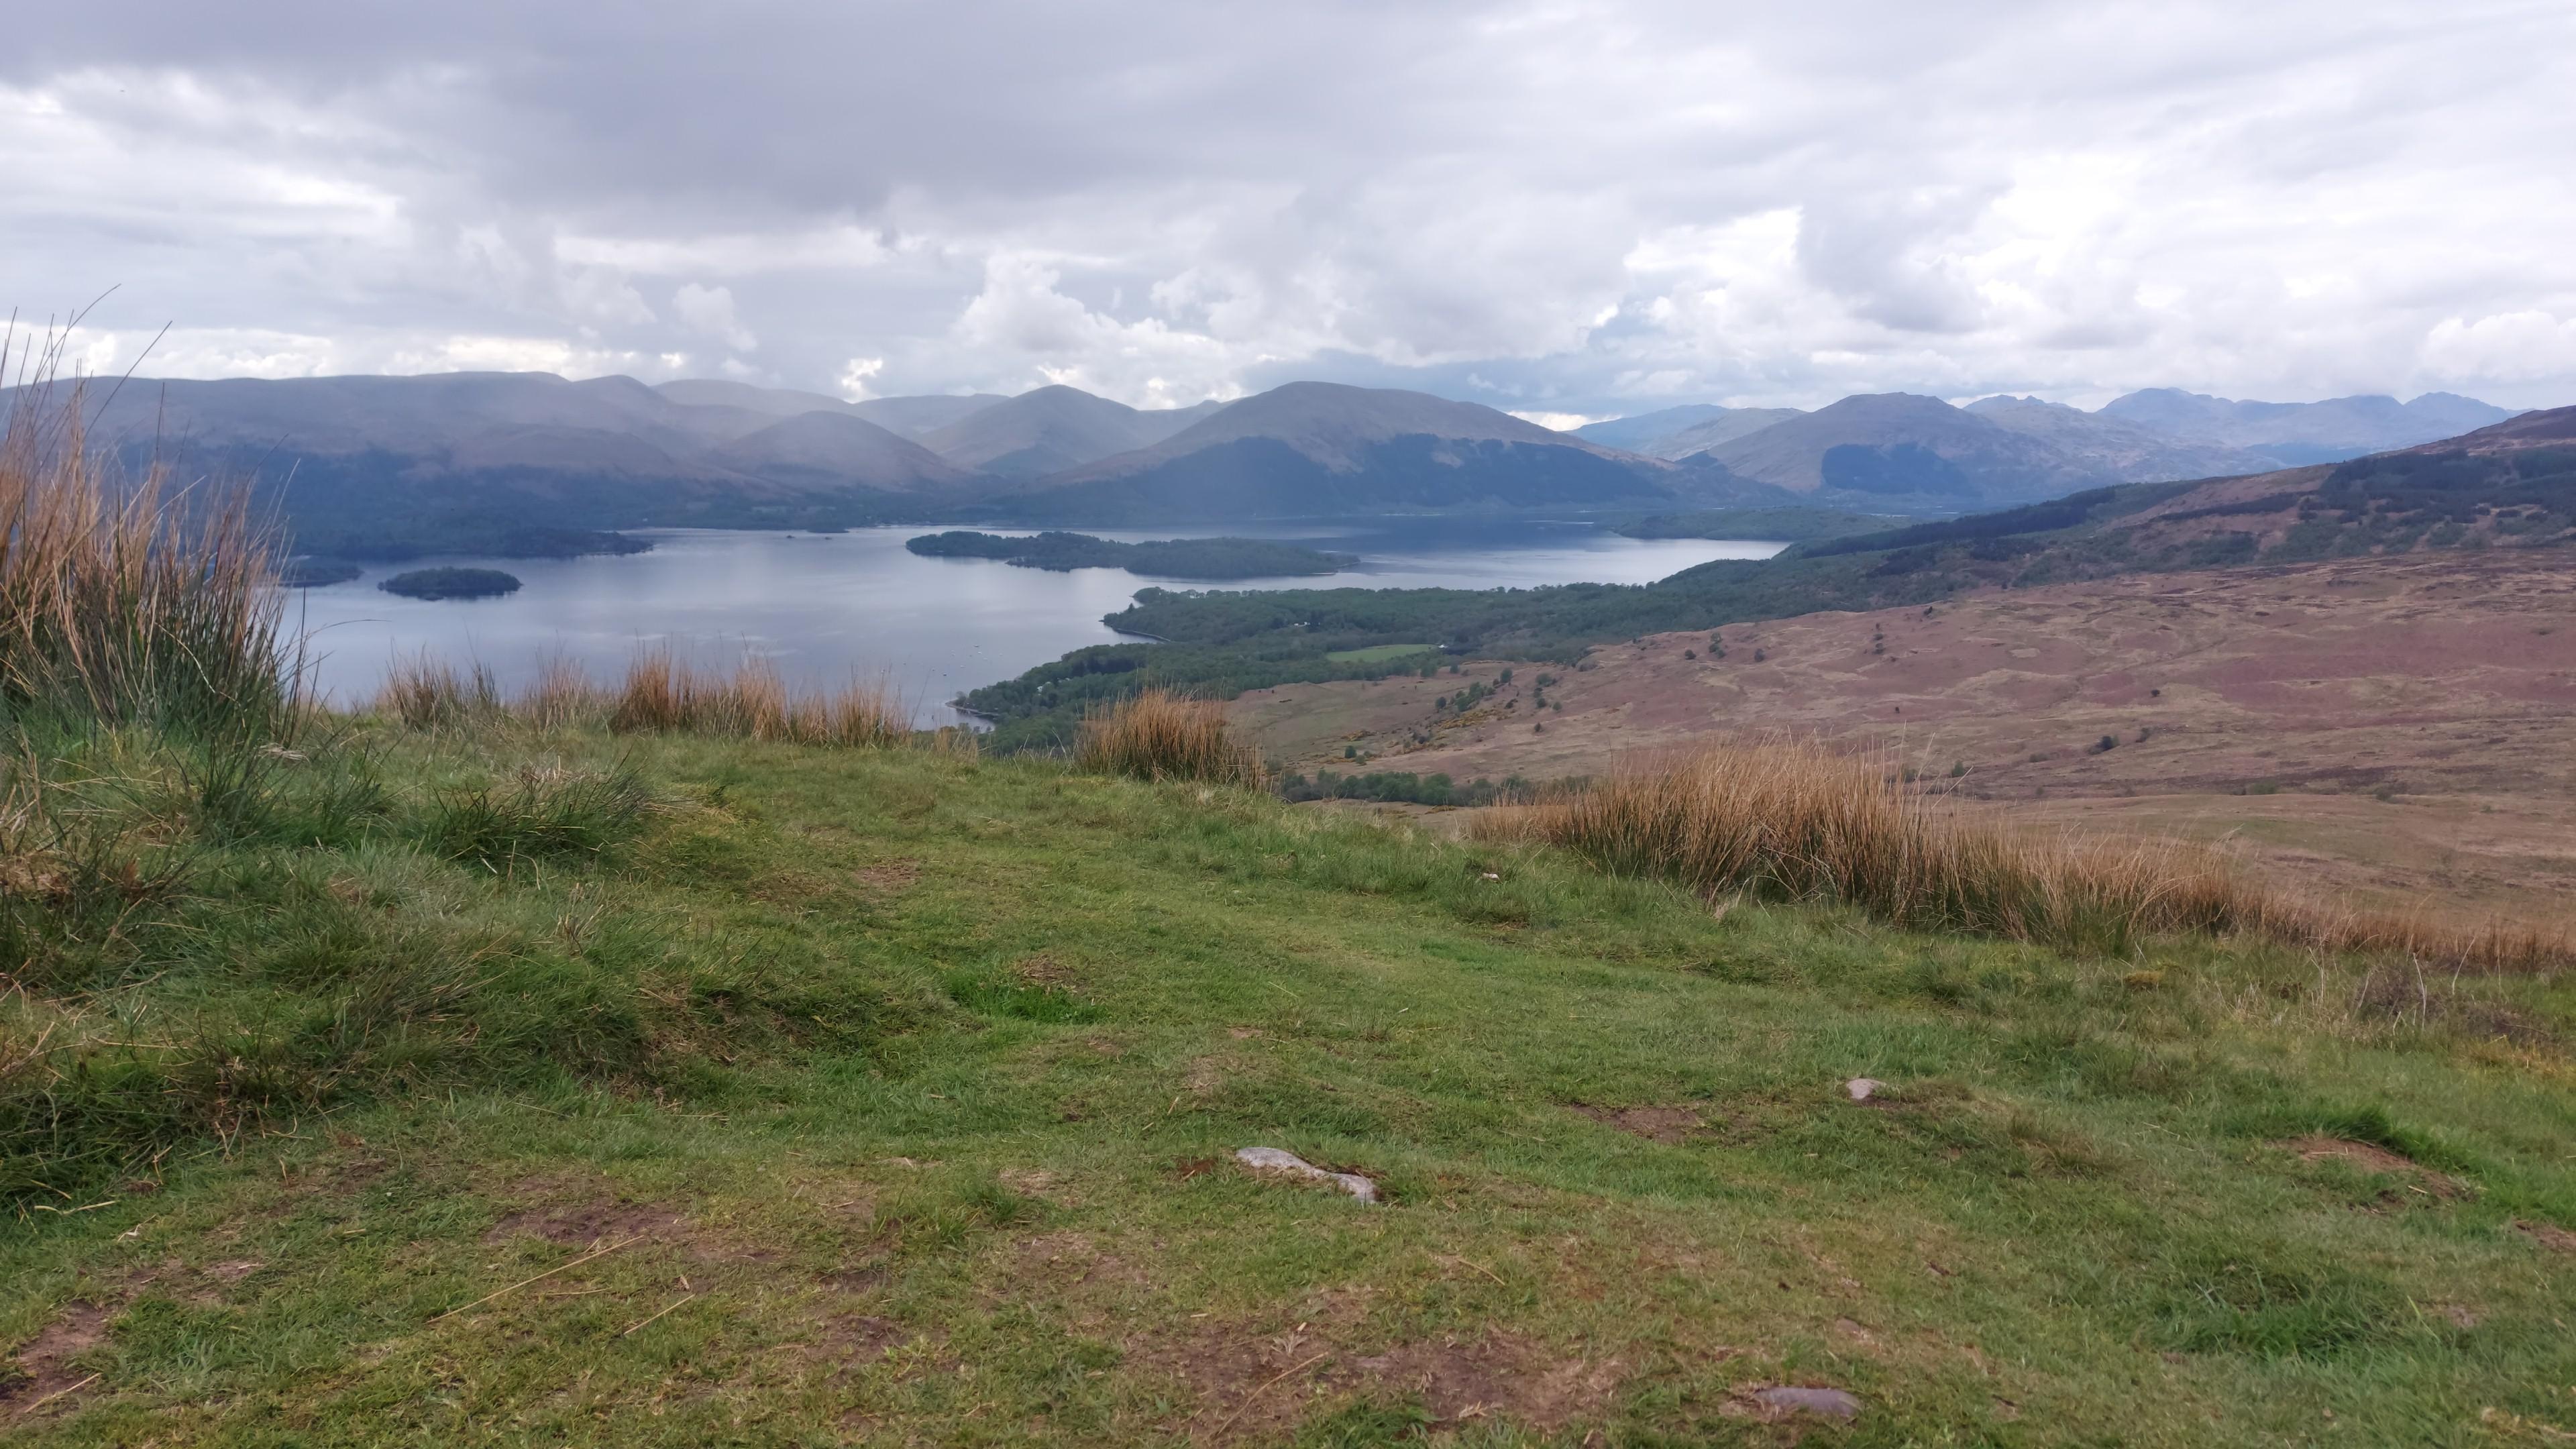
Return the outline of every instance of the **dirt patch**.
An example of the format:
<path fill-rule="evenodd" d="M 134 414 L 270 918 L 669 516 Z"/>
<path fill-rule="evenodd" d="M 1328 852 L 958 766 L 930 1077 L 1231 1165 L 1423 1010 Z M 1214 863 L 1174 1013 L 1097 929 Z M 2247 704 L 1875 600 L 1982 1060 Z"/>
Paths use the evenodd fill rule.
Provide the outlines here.
<path fill-rule="evenodd" d="M 878 862 L 853 871 L 853 879 L 863 888 L 883 894 L 898 894 L 917 884 L 921 874 L 921 866 L 917 860 L 905 858 Z"/>
<path fill-rule="evenodd" d="M 1606 1407 L 1626 1371 L 1617 1360 L 1568 1357 L 1510 1332 L 1370 1347 L 1360 1328 L 1366 1293 L 1321 1294 L 1300 1305 L 1301 1319 L 1284 1332 L 1247 1331 L 1242 1325 L 1207 1326 L 1181 1342 L 1130 1346 L 1130 1361 L 1171 1373 L 1190 1385 L 1197 1407 L 1175 1426 L 1200 1443 L 1282 1438 L 1315 1412 L 1320 1402 L 1355 1395 L 1419 1399 L 1438 1427 L 1504 1417 L 1546 1434 Z"/>
<path fill-rule="evenodd" d="M 1075 983 L 1074 976 L 1064 965 L 1049 954 L 1041 953 L 1018 960 L 1010 968 L 1012 976 L 1022 985 L 1041 990 L 1070 990 Z"/>
<path fill-rule="evenodd" d="M 2466 1195 L 2463 1186 L 2455 1180 L 2424 1168 L 2406 1156 L 2383 1146 L 2320 1135 L 2310 1135 L 2274 1144 L 2295 1153 L 2302 1162 L 2338 1161 L 2366 1174 L 2401 1177 L 2421 1191 L 2440 1198 L 2455 1199 Z"/>
<path fill-rule="evenodd" d="M 911 1330 L 892 1319 L 873 1315 L 845 1315 L 827 1320 L 812 1346 L 815 1356 L 859 1364 L 874 1362 L 913 1338 Z"/>
<path fill-rule="evenodd" d="M 1006 1168 L 996 1174 L 1000 1184 L 1013 1193 L 1059 1206 L 1076 1205 L 1079 1200 L 1060 1174 L 1051 1170 L 1034 1168 Z"/>
<path fill-rule="evenodd" d="M 2576 1253 L 2576 1232 L 2550 1224 L 2518 1220 L 2514 1224 L 2515 1228 L 2545 1248 L 2562 1253 Z"/>
<path fill-rule="evenodd" d="M 63 1401 L 92 1375 L 76 1365 L 80 1356 L 105 1342 L 109 1332 L 110 1310 L 84 1299 L 66 1303 L 0 1370 L 0 1421 L 14 1421 Z"/>
<path fill-rule="evenodd" d="M 1633 1106 L 1616 1108 L 1574 1103 L 1572 1110 L 1578 1114 L 1632 1135 L 1665 1144 L 1680 1144 L 1705 1131 L 1709 1125 L 1697 1110 L 1684 1106 Z"/>
<path fill-rule="evenodd" d="M 679 1240 L 690 1237 L 688 1218 L 667 1206 L 601 1200 L 573 1206 L 523 1210 L 503 1217 L 483 1236 L 486 1243 L 500 1243 L 516 1237 L 535 1237 L 564 1246 L 593 1247 L 635 1238 Z"/>

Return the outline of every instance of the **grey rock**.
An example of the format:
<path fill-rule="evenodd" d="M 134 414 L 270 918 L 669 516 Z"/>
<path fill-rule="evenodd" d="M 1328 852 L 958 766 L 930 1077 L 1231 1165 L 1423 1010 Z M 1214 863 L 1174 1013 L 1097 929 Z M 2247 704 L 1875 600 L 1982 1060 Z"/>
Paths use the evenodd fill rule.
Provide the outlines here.
<path fill-rule="evenodd" d="M 1856 1102 L 1867 1102 L 1878 1091 L 1884 1088 L 1887 1084 L 1881 1081 L 1865 1077 L 1850 1079 L 1845 1085 L 1846 1090 L 1851 1099 Z"/>
<path fill-rule="evenodd" d="M 1863 1406 L 1856 1397 L 1842 1390 L 1820 1387 L 1792 1386 L 1776 1386 L 1757 1390 L 1753 1396 L 1767 1408 L 1783 1412 L 1805 1412 L 1842 1420 L 1855 1419 Z"/>
<path fill-rule="evenodd" d="M 1253 1171 L 1276 1173 L 1332 1183 L 1364 1203 L 1374 1203 L 1378 1200 L 1376 1186 L 1369 1178 L 1357 1174 L 1332 1172 L 1314 1165 L 1287 1150 L 1269 1147 L 1247 1147 L 1236 1152 L 1237 1160 Z"/>

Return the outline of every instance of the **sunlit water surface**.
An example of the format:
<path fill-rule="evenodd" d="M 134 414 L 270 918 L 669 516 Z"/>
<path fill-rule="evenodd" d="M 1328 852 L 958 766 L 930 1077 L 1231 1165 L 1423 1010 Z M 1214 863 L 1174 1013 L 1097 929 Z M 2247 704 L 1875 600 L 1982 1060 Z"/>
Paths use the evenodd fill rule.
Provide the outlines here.
<path fill-rule="evenodd" d="M 618 677 L 640 647 L 668 642 L 687 657 L 722 664 L 758 652 L 800 687 L 883 679 L 903 693 L 924 725 L 955 721 L 945 703 L 968 689 L 1014 676 L 1076 648 L 1124 639 L 1100 622 L 1148 585 L 1179 589 L 1213 586 L 1094 568 L 1059 574 L 986 560 L 924 558 L 905 551 L 904 541 L 926 530 L 904 526 L 827 535 L 724 531 L 658 531 L 647 554 L 562 560 L 439 559 L 372 568 L 357 581 L 290 594 L 288 624 L 303 629 L 314 683 L 329 700 L 348 705 L 374 693 L 391 659 L 424 651 L 459 664 L 479 662 L 515 691 L 550 657 L 569 657 L 602 681 Z M 1761 541 L 1631 540 L 1583 523 L 1436 521 L 1296 527 L 1086 532 L 1123 541 L 1214 534 L 1291 538 L 1362 557 L 1359 565 L 1332 576 L 1227 581 L 1222 588 L 1516 588 L 1576 582 L 1647 583 L 1711 559 L 1767 559 L 1783 545 Z M 381 592 L 375 585 L 392 573 L 438 563 L 502 568 L 524 584 L 505 598 L 421 602 Z"/>

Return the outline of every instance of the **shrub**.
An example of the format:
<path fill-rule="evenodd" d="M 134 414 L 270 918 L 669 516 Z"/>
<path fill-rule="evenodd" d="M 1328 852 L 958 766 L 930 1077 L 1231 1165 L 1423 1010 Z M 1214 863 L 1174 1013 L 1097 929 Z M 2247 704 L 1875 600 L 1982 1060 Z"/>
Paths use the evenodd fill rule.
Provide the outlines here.
<path fill-rule="evenodd" d="M 1268 773 L 1255 748 L 1231 737 L 1223 704 L 1191 699 L 1160 690 L 1149 690 L 1124 701 L 1088 712 L 1082 721 L 1074 755 L 1077 766 L 1090 771 L 1127 774 L 1152 779 L 1194 779 L 1259 789 L 1266 783 Z"/>

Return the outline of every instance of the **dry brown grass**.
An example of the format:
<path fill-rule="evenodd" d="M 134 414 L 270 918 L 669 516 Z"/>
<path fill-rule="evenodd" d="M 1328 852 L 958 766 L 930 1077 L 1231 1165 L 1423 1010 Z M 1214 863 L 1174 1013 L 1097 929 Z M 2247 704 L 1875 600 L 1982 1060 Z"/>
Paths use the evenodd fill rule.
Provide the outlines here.
<path fill-rule="evenodd" d="M 291 724 L 294 677 L 278 653 L 280 609 L 270 536 L 253 522 L 246 493 L 236 489 L 174 489 L 166 469 L 156 464 L 130 479 L 83 434 L 84 386 L 52 383 L 60 339 L 44 339 L 33 356 L 15 358 L 31 382 L 16 392 L 0 435 L 0 715 L 14 720 L 32 709 L 77 719 L 150 723 L 197 732 L 253 736 Z M 17 338 L 0 338 L 0 376 L 10 369 Z"/>
<path fill-rule="evenodd" d="M 395 717 L 408 727 L 420 729 L 462 725 L 501 714 L 502 701 L 497 682 L 489 669 L 477 663 L 464 673 L 425 650 L 415 656 L 395 661 L 374 703 L 375 712 Z"/>
<path fill-rule="evenodd" d="M 1224 705 L 1149 689 L 1132 698 L 1087 713 L 1081 725 L 1074 756 L 1079 769 L 1159 779 L 1194 779 L 1258 789 L 1267 784 L 1268 771 L 1257 749 L 1231 734 Z"/>
<path fill-rule="evenodd" d="M 573 659 L 557 653 L 541 664 L 537 677 L 512 703 L 512 713 L 540 730 L 560 730 L 608 712 L 608 700 Z"/>
<path fill-rule="evenodd" d="M 2251 935 L 2322 950 L 2394 951 L 2449 968 L 2550 971 L 2576 961 L 2576 941 L 2554 928 L 2349 910 L 2265 884 L 2218 850 L 2166 839 L 2087 835 L 2020 827 L 2004 815 L 1910 787 L 1889 760 L 1835 753 L 1814 742 L 1730 742 L 1630 768 L 1538 804 L 1494 811 L 1477 828 L 1488 837 L 1534 839 L 1574 849 L 1610 871 L 1675 880 L 1705 893 L 1740 892 L 1776 899 L 1845 901 L 1911 930 L 1979 932 L 2104 952 L 2123 952 L 2142 936 L 2191 933 Z"/>
<path fill-rule="evenodd" d="M 854 680 L 833 693 L 802 695 L 790 690 L 771 663 L 754 657 L 729 671 L 705 669 L 686 663 L 665 647 L 646 652 L 634 662 L 610 706 L 609 727 L 617 732 L 683 733 L 843 747 L 883 747 L 905 742 L 911 735 L 910 711 L 897 692 L 881 684 Z"/>

